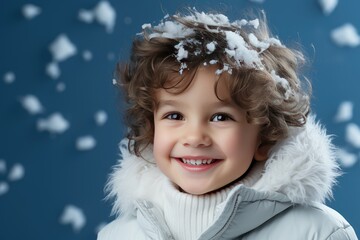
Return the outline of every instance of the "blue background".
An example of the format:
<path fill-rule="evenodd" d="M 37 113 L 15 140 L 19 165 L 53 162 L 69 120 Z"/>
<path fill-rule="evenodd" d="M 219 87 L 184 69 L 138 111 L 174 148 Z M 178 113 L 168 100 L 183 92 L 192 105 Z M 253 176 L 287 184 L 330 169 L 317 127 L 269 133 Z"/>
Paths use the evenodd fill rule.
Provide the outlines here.
<path fill-rule="evenodd" d="M 25 178 L 16 182 L 9 182 L 10 191 L 0 197 L 0 240 L 31 239 L 96 239 L 95 228 L 101 223 L 110 221 L 111 203 L 105 202 L 103 189 L 109 174 L 118 157 L 117 145 L 125 130 L 122 121 L 123 104 L 120 96 L 112 84 L 113 70 L 117 60 L 123 60 L 128 57 L 131 41 L 140 30 L 143 23 L 156 23 L 165 15 L 187 6 L 196 6 L 198 10 L 221 10 L 234 21 L 243 10 L 253 7 L 265 10 L 272 30 L 287 45 L 291 46 L 294 41 L 300 42 L 311 63 L 306 75 L 312 80 L 314 94 L 312 107 L 318 118 L 334 136 L 334 143 L 359 155 L 359 150 L 352 147 L 344 140 L 346 123 L 334 123 L 334 118 L 339 104 L 346 99 L 354 103 L 354 116 L 351 122 L 360 123 L 359 72 L 360 48 L 340 48 L 330 40 L 330 31 L 349 21 L 360 30 L 360 2 L 356 0 L 341 1 L 331 15 L 325 16 L 316 0 L 294 0 L 290 1 L 268 0 L 261 4 L 243 0 L 217 1 L 174 0 L 110 1 L 118 13 L 113 34 L 106 33 L 105 28 L 97 23 L 87 24 L 78 20 L 78 10 L 91 9 L 97 4 L 98 0 L 55 1 L 35 0 L 30 2 L 42 8 L 42 14 L 29 21 L 22 16 L 21 8 L 27 1 L 0 1 L 0 76 L 11 70 L 17 77 L 13 84 L 5 84 L 0 78 L 0 159 L 5 159 L 9 170 L 15 163 L 21 163 L 25 168 Z M 343 214 L 359 233 L 360 227 L 360 170 L 358 161 L 353 167 L 343 169 L 345 173 L 339 180 L 334 192 L 335 199 L 328 204 Z M 62 72 L 59 79 L 53 80 L 45 74 L 45 66 L 52 60 L 48 47 L 60 33 L 65 33 L 78 48 L 78 54 L 59 64 Z M 60 112 L 72 125 L 64 134 L 54 135 L 36 131 L 36 121 L 54 112 Z M 87 219 L 85 227 L 76 234 L 69 225 L 60 225 L 59 220 L 64 208 L 69 203 L 81 208 Z M 19 98 L 27 94 L 35 94 L 47 110 L 39 115 L 29 115 L 19 102 Z M 75 138 L 90 134 L 96 138 L 97 146 L 90 151 L 80 152 L 75 149 Z M 103 126 L 97 126 L 93 118 L 94 113 L 101 108 L 109 114 L 109 121 Z M 90 50 L 93 55 L 92 61 L 85 61 L 80 54 L 85 50 Z M 56 92 L 56 84 L 63 81 L 66 85 L 65 92 Z M 0 173 L 0 181 L 7 181 L 6 175 Z"/>

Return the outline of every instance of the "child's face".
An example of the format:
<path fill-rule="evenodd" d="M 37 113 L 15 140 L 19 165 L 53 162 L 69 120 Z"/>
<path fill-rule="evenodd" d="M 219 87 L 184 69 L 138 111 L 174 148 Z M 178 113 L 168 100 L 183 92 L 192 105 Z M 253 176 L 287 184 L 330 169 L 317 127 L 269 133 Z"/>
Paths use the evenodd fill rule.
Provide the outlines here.
<path fill-rule="evenodd" d="M 165 175 L 185 192 L 198 195 L 210 192 L 220 188 L 232 182 L 242 176 L 248 169 L 258 149 L 259 143 L 259 126 L 248 124 L 245 118 L 245 112 L 232 102 L 224 82 L 220 82 L 218 88 L 218 96 L 224 101 L 220 101 L 214 93 L 214 84 L 218 77 L 215 73 L 216 68 L 199 68 L 198 72 L 189 88 L 181 94 L 172 94 L 163 89 L 159 90 L 156 94 L 158 105 L 154 113 L 155 132 L 154 137 L 154 155 L 158 166 Z"/>

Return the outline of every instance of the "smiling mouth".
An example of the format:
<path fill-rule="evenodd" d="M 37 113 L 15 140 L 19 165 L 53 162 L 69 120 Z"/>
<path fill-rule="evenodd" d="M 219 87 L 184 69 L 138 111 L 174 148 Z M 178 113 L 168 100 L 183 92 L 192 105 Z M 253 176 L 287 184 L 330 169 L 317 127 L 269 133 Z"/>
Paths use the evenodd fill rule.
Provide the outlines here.
<path fill-rule="evenodd" d="M 181 161 L 185 164 L 196 166 L 205 165 L 209 165 L 217 161 L 217 159 L 191 159 L 183 158 L 179 158 L 180 162 Z"/>

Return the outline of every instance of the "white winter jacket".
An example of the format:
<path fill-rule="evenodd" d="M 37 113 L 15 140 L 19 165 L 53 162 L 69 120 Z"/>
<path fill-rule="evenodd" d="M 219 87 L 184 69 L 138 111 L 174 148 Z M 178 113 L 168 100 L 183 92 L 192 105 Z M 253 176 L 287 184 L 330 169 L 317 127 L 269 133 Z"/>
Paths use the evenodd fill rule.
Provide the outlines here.
<path fill-rule="evenodd" d="M 339 173 L 334 154 L 334 149 L 329 138 L 319 124 L 315 123 L 311 117 L 303 128 L 292 128 L 288 138 L 274 146 L 265 165 L 260 166 L 262 171 L 254 171 L 250 172 L 257 181 L 249 186 L 240 183 L 232 189 L 225 201 L 218 206 L 220 212 L 212 225 L 203 232 L 199 240 L 221 239 L 278 240 L 336 240 L 357 240 L 353 227 L 338 213 L 322 203 L 333 194 L 331 189 Z M 107 187 L 109 191 L 109 198 L 114 198 L 113 213 L 118 215 L 117 219 L 110 223 L 99 232 L 98 240 L 139 239 L 169 240 L 175 239 L 169 229 L 163 217 L 161 206 L 161 200 L 157 196 L 161 195 L 163 184 L 167 179 L 154 164 L 151 149 L 147 149 L 144 155 L 147 161 L 138 158 L 127 151 L 124 141 L 121 145 L 122 157 L 111 176 Z"/>

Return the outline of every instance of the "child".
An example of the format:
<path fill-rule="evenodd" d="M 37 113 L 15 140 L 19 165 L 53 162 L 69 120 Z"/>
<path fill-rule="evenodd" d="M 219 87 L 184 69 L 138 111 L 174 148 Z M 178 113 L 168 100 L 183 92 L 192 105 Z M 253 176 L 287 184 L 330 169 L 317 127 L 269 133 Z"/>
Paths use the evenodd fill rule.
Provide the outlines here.
<path fill-rule="evenodd" d="M 143 36 L 134 41 L 130 63 L 119 66 L 119 86 L 124 89 L 129 105 L 127 116 L 129 127 L 128 138 L 120 143 L 122 158 L 108 182 L 109 198 L 116 198 L 112 212 L 120 216 L 100 231 L 98 240 L 135 239 L 178 240 L 199 239 L 272 239 L 277 240 L 302 239 L 358 239 L 353 229 L 340 214 L 322 204 L 331 194 L 331 189 L 339 172 L 330 138 L 315 120 L 308 116 L 309 110 L 310 88 L 301 83 L 298 75 L 299 67 L 304 61 L 302 54 L 285 46 L 277 39 L 270 36 L 265 20 L 242 20 L 231 22 L 224 15 L 199 12 L 194 9 L 183 15 L 168 16 L 157 26 L 143 25 Z"/>

